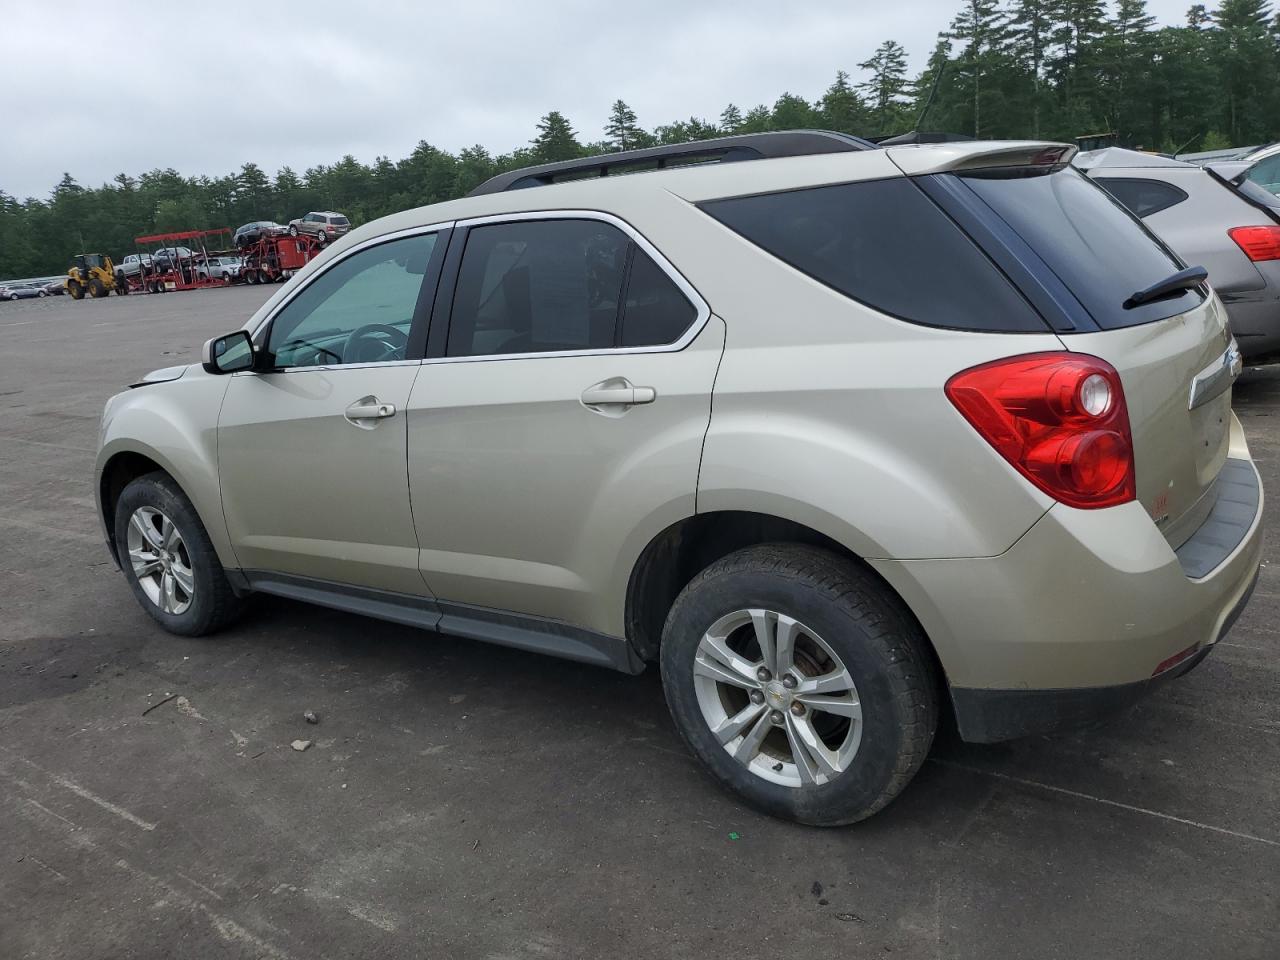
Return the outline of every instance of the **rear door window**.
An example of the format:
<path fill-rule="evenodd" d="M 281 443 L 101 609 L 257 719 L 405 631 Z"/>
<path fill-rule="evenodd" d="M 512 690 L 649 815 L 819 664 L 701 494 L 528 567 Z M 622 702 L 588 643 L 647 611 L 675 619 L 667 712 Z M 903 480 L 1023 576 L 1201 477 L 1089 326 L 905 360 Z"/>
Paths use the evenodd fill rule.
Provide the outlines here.
<path fill-rule="evenodd" d="M 1103 329 L 1121 328 L 1164 319 L 1193 309 L 1205 299 L 1201 289 L 1189 290 L 1171 298 L 1124 310 L 1123 303 L 1134 293 L 1158 283 L 1184 267 L 1180 260 L 1107 192 L 1074 168 L 1069 167 L 1045 174 L 1029 170 L 967 174 L 962 180 L 1035 251 L 1048 268 L 1061 280 Z"/>
<path fill-rule="evenodd" d="M 843 295 L 902 320 L 930 326 L 976 331 L 1045 332 L 1046 324 L 995 265 L 946 214 L 905 177 L 703 202 L 700 208 L 726 226 L 779 259 Z"/>
<path fill-rule="evenodd" d="M 613 348 L 630 239 L 614 226 L 594 220 L 554 219 L 519 221 L 473 227 L 469 232 L 459 271 L 449 329 L 447 356 L 468 356 L 570 351 Z"/>
<path fill-rule="evenodd" d="M 1137 217 L 1143 218 L 1170 208 L 1187 199 L 1189 194 L 1175 186 L 1158 180 L 1142 178 L 1095 177 L 1094 180 L 1101 185 Z"/>

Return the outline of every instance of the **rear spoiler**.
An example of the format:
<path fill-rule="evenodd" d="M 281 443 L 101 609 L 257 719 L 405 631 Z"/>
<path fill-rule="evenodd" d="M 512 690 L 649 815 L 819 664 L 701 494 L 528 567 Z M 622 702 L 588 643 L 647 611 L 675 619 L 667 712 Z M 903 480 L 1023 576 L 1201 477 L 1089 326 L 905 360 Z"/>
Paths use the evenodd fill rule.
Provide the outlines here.
<path fill-rule="evenodd" d="M 1033 167 L 1057 167 L 1070 162 L 1079 148 L 1070 144 L 1036 141 L 1009 141 L 895 146 L 887 148 L 886 152 L 891 160 L 908 176 L 1002 168 Z"/>

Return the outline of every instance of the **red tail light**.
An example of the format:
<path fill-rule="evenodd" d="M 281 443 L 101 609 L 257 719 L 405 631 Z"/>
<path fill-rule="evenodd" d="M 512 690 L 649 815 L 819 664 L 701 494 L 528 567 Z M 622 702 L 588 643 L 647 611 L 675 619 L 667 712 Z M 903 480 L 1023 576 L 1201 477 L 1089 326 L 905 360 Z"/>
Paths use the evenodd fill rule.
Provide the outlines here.
<path fill-rule="evenodd" d="M 979 434 L 1025 477 L 1057 501 L 1078 508 L 1102 508 L 1134 500 L 1136 489 L 1130 425 L 1119 375 L 1111 365 L 1096 357 L 1067 353 L 1041 353 L 1014 357 L 984 364 L 956 374 L 946 384 L 946 395 Z"/>
<path fill-rule="evenodd" d="M 1270 225 L 1234 227 L 1227 232 L 1253 263 L 1280 259 L 1280 226 Z"/>

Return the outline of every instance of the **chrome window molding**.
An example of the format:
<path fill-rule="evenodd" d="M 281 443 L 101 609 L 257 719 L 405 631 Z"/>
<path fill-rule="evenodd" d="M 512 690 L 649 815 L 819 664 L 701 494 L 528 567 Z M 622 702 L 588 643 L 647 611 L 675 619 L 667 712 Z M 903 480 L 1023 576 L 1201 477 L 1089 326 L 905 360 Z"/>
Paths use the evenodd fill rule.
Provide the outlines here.
<path fill-rule="evenodd" d="M 482 362 L 508 360 L 679 352 L 689 345 L 708 323 L 711 315 L 710 307 L 697 291 L 668 259 L 632 225 L 615 215 L 595 210 L 557 210 L 527 211 L 456 220 L 453 225 L 456 229 L 512 222 L 562 219 L 593 220 L 610 224 L 623 232 L 657 264 L 695 308 L 695 319 L 680 338 L 668 344 L 638 347 L 585 348 L 580 350 L 548 351 L 427 358 L 425 364 Z"/>
<path fill-rule="evenodd" d="M 310 372 L 414 364 L 467 363 L 508 360 L 679 352 L 693 342 L 709 321 L 711 314 L 710 306 L 673 264 L 645 237 L 627 221 L 603 211 L 574 209 L 513 212 L 412 227 L 371 238 L 352 247 L 291 291 L 253 330 L 252 336 L 257 346 L 260 336 L 275 318 L 302 290 L 346 258 L 371 247 L 406 237 L 438 232 L 445 229 L 534 220 L 583 219 L 607 223 L 622 231 L 657 264 L 695 308 L 695 319 L 680 338 L 668 344 L 634 347 L 589 348 L 567 351 L 539 351 L 505 354 L 490 354 L 350 364 L 331 364 L 285 368 L 275 373 Z M 242 371 L 232 375 L 253 372 Z"/>

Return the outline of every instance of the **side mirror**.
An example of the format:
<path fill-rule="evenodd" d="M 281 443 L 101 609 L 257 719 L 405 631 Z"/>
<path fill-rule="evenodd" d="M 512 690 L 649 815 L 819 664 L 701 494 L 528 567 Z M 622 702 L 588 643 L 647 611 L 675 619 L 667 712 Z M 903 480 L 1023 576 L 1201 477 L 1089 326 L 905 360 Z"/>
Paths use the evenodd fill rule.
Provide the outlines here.
<path fill-rule="evenodd" d="M 239 330 L 232 333 L 210 339 L 204 345 L 202 353 L 202 365 L 204 370 L 212 374 L 226 374 L 253 369 L 255 362 L 255 355 L 251 336 L 247 330 Z"/>

